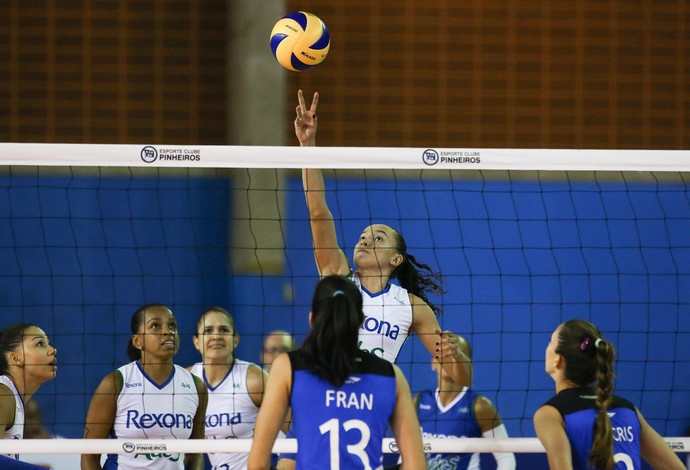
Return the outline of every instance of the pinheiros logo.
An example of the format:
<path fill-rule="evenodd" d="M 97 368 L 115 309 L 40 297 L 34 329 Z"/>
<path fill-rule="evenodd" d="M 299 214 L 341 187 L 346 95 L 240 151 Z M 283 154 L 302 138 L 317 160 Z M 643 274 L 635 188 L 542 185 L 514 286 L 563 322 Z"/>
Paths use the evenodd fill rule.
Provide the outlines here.
<path fill-rule="evenodd" d="M 128 453 L 134 453 L 132 452 L 142 453 L 167 452 L 167 448 L 166 444 L 162 443 L 154 443 L 136 444 L 129 442 L 125 442 L 122 446 L 124 451 Z"/>
<path fill-rule="evenodd" d="M 422 154 L 422 161 L 428 166 L 433 166 L 438 164 L 442 164 L 456 166 L 462 166 L 474 164 L 479 164 L 481 161 L 481 152 L 476 150 L 445 150 L 425 149 Z"/>
<path fill-rule="evenodd" d="M 156 161 L 158 157 L 158 152 L 155 147 L 150 146 L 146 146 L 141 150 L 140 155 L 142 160 L 146 163 L 152 163 Z"/>
<path fill-rule="evenodd" d="M 676 452 L 686 452 L 686 448 L 683 442 L 681 441 L 667 441 L 667 444 L 670 449 Z"/>
<path fill-rule="evenodd" d="M 197 162 L 201 160 L 201 150 L 197 148 L 175 147 L 156 147 L 148 145 L 142 148 L 140 152 L 140 156 L 143 161 L 148 164 L 151 164 L 157 161 L 163 162 L 168 161 L 193 162 Z"/>

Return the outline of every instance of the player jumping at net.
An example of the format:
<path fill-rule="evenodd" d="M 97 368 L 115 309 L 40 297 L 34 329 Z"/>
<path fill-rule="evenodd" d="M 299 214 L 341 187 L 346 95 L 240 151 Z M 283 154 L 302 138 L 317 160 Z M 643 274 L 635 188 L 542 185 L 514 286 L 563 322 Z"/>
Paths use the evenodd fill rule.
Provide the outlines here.
<path fill-rule="evenodd" d="M 407 250 L 405 240 L 398 231 L 388 225 L 376 224 L 365 227 L 354 250 L 354 271 L 338 243 L 333 216 L 326 202 L 326 191 L 322 171 L 318 169 L 302 169 L 303 186 L 310 219 L 315 259 L 320 276 L 337 275 L 346 275 L 359 287 L 364 299 L 365 322 L 360 332 L 359 347 L 394 363 L 409 333 L 415 333 L 432 356 L 438 360 L 458 384 L 468 386 L 472 383 L 472 368 L 470 359 L 462 352 L 456 337 L 451 331 L 441 331 L 436 315 L 442 312 L 427 299 L 427 293 L 442 294 L 441 275 L 432 271 L 430 267 L 417 261 Z M 318 93 L 314 94 L 311 105 L 307 109 L 302 90 L 299 90 L 294 128 L 301 146 L 315 146 L 318 121 L 316 113 L 319 97 Z M 389 282 L 392 278 L 397 278 L 399 286 Z"/>
<path fill-rule="evenodd" d="M 219 307 L 213 307 L 204 311 L 198 319 L 193 340 L 195 348 L 201 353 L 202 361 L 189 368 L 192 373 L 203 379 L 208 390 L 208 406 L 206 412 L 205 435 L 207 439 L 251 439 L 259 408 L 262 403 L 267 374 L 256 364 L 237 359 L 234 353 L 240 339 L 236 332 L 234 319 L 228 311 Z M 209 453 L 208 457 L 213 469 L 244 469 L 249 455 L 245 453 Z"/>
<path fill-rule="evenodd" d="M 170 309 L 161 304 L 150 304 L 139 308 L 133 315 L 130 322 L 131 336 L 128 345 L 128 354 L 132 362 L 121 367 L 103 379 L 92 397 L 86 419 L 84 437 L 90 439 L 104 439 L 110 437 L 122 439 L 204 439 L 204 422 L 207 404 L 207 389 L 203 382 L 184 368 L 173 363 L 173 359 L 179 348 L 179 337 L 176 319 Z M 104 470 L 143 468 L 161 470 L 204 469 L 203 454 L 182 454 L 153 451 L 149 453 L 109 454 L 104 466 Z M 101 469 L 99 454 L 82 454 L 82 470 Z"/>
<path fill-rule="evenodd" d="M 42 384 L 56 377 L 57 369 L 57 349 L 51 345 L 46 333 L 39 326 L 29 323 L 15 323 L 4 328 L 0 333 L 0 427 L 3 439 L 23 439 L 25 415 L 25 404 L 29 402 Z M 18 462 L 19 456 L 14 454 L 0 457 L 0 468 L 39 468 Z"/>
<path fill-rule="evenodd" d="M 411 469 L 426 468 L 419 423 L 413 409 L 409 385 L 398 367 L 358 348 L 359 329 L 364 319 L 361 294 L 354 284 L 342 276 L 326 276 L 318 283 L 313 298 L 309 321 L 312 328 L 301 349 L 281 355 L 276 359 L 269 375 L 264 402 L 259 412 L 252 446 L 249 457 L 249 470 L 270 469 L 270 454 L 280 426 L 291 406 L 293 432 L 299 443 L 296 458 L 297 467 L 303 469 L 367 469 L 382 468 L 382 442 L 389 424 L 393 430 L 405 467 Z"/>
<path fill-rule="evenodd" d="M 684 465 L 665 443 L 663 439 L 646 421 L 641 413 L 631 402 L 613 393 L 615 349 L 613 345 L 604 338 L 596 326 L 584 320 L 569 320 L 556 328 L 546 349 L 545 356 L 545 369 L 555 382 L 557 395 L 537 410 L 534 416 L 534 425 L 538 438 L 546 449 L 550 470 L 572 469 L 577 470 L 602 469 L 637 470 L 642 468 L 641 458 L 657 469 L 672 470 L 685 470 Z"/>

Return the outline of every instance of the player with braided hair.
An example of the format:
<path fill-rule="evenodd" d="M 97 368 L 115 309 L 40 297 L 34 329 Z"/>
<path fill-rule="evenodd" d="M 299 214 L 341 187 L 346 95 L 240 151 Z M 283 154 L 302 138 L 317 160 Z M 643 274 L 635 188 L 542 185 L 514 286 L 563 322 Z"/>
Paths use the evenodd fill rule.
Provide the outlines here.
<path fill-rule="evenodd" d="M 365 320 L 360 330 L 358 347 L 394 363 L 401 348 L 410 333 L 416 334 L 429 352 L 444 368 L 457 383 L 463 386 L 470 386 L 472 381 L 471 361 L 463 352 L 456 335 L 449 331 L 441 331 L 437 317 L 442 311 L 430 302 L 428 294 L 443 294 L 442 276 L 407 252 L 407 246 L 401 233 L 388 225 L 374 224 L 364 228 L 355 247 L 353 259 L 356 269 L 352 269 L 349 260 L 338 244 L 334 220 L 326 201 L 325 183 L 321 169 L 303 169 L 303 187 L 309 213 L 316 263 L 320 276 L 337 275 L 346 275 L 359 287 L 364 299 Z M 319 96 L 316 92 L 308 109 L 301 90 L 299 90 L 295 122 L 295 132 L 301 146 L 315 146 L 317 123 L 316 112 Z M 396 277 L 399 285 L 389 283 Z"/>
<path fill-rule="evenodd" d="M 673 453 L 660 436 L 646 421 L 638 409 L 630 402 L 614 393 L 614 370 L 615 350 L 613 345 L 604 338 L 595 325 L 583 320 L 569 320 L 562 324 L 553 332 L 545 354 L 545 369 L 555 382 L 557 395 L 537 410 L 534 416 L 534 424 L 538 437 L 546 449 L 549 465 L 552 470 L 569 469 L 582 470 L 597 469 L 608 470 L 612 469 L 633 470 L 641 469 L 642 458 L 654 467 L 672 470 L 681 470 L 685 468 L 679 458 Z"/>

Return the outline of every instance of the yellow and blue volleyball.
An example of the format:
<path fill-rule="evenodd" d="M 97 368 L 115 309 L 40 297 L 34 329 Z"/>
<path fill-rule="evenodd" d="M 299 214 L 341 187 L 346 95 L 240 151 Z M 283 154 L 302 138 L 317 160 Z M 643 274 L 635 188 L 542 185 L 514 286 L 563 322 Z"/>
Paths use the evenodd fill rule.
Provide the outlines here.
<path fill-rule="evenodd" d="M 270 42 L 272 53 L 280 64 L 287 69 L 293 71 L 303 71 L 320 64 L 327 56 L 330 46 L 330 38 L 327 28 L 320 18 L 310 13 L 302 11 L 298 11 L 289 14 L 280 19 L 275 25 L 270 36 Z"/>

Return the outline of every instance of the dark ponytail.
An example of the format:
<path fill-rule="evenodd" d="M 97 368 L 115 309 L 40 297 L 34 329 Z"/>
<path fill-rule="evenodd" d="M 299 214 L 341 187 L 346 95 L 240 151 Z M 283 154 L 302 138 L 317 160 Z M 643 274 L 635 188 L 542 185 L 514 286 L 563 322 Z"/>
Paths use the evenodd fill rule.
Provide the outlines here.
<path fill-rule="evenodd" d="M 430 302 L 427 296 L 428 293 L 440 295 L 445 292 L 443 285 L 444 281 L 442 273 L 434 272 L 431 267 L 425 264 L 418 262 L 415 257 L 407 252 L 406 242 L 400 233 L 394 230 L 396 244 L 399 252 L 403 257 L 403 261 L 391 274 L 390 278 L 397 278 L 401 286 L 427 303 L 432 310 L 437 316 L 443 313 L 441 308 Z"/>
<path fill-rule="evenodd" d="M 615 359 L 615 350 L 612 344 L 602 338 L 601 332 L 592 324 L 583 320 L 569 320 L 562 325 L 559 334 L 559 342 L 555 352 L 565 358 L 565 378 L 580 386 L 585 386 L 595 382 L 596 402 L 598 412 L 595 422 L 593 440 L 588 462 L 591 467 L 607 470 L 614 468 L 615 464 L 613 456 L 613 433 L 611 423 L 607 411 L 613 400 L 614 381 L 615 375 L 613 368 L 613 363 Z"/>
<path fill-rule="evenodd" d="M 301 353 L 305 361 L 313 371 L 336 386 L 342 385 L 355 369 L 356 358 L 358 350 L 358 341 L 359 329 L 364 319 L 364 315 L 362 311 L 362 298 L 358 288 L 351 281 L 341 276 L 326 276 L 317 284 L 312 303 L 312 329 L 304 342 Z"/>

